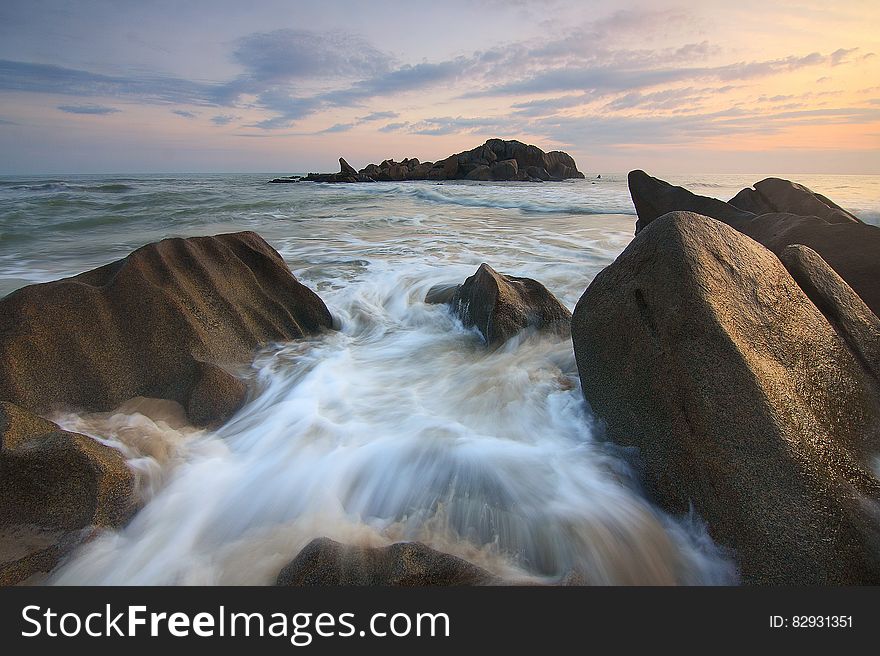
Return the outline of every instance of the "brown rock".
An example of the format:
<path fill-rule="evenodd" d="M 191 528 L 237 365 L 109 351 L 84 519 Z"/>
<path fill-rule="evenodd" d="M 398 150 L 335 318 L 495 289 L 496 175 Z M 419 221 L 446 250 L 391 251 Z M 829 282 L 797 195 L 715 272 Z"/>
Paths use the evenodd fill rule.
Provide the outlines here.
<path fill-rule="evenodd" d="M 479 165 L 471 170 L 466 177 L 467 180 L 478 181 L 488 181 L 490 178 L 490 167 L 485 165 Z"/>
<path fill-rule="evenodd" d="M 818 216 L 802 216 L 788 213 L 752 214 L 719 200 L 695 195 L 680 187 L 675 187 L 639 171 L 632 171 L 629 176 L 630 189 L 639 218 L 636 225 L 636 233 L 659 216 L 672 211 L 690 211 L 714 218 L 728 224 L 762 244 L 780 256 L 788 245 L 803 244 L 817 252 L 863 300 L 874 313 L 880 315 L 880 256 L 880 228 L 857 221 L 838 219 L 834 224 Z M 757 187 L 766 188 L 761 182 Z"/>
<path fill-rule="evenodd" d="M 456 291 L 451 302 L 452 308 L 461 319 L 465 326 L 476 326 L 489 346 L 500 344 L 524 329 L 552 330 L 562 333 L 568 333 L 572 314 L 540 283 L 532 279 L 509 276 L 497 272 L 484 262 L 474 275 L 470 276 Z"/>
<path fill-rule="evenodd" d="M 425 303 L 430 304 L 450 304 L 461 285 L 453 283 L 454 284 L 443 284 L 432 286 L 428 291 L 425 298 Z"/>
<path fill-rule="evenodd" d="M 609 436 L 618 442 L 639 447 L 647 490 L 664 508 L 675 513 L 687 512 L 691 504 L 706 521 L 714 540 L 734 549 L 745 583 L 840 584 L 880 582 L 880 537 L 877 518 L 871 510 L 880 500 L 880 484 L 872 474 L 869 455 L 880 451 L 880 400 L 873 377 L 770 251 L 718 221 L 686 212 L 672 212 L 644 228 L 618 259 L 597 276 L 577 304 L 572 322 L 572 335 L 584 394 L 598 416 L 607 422 Z"/>
<path fill-rule="evenodd" d="M 829 223 L 861 223 L 859 219 L 822 195 L 814 192 L 804 186 L 787 180 L 776 178 L 768 178 L 754 184 L 754 189 L 746 188 L 740 191 L 729 203 L 734 206 L 757 214 L 776 213 L 785 213 L 803 216 L 817 216 Z"/>
<path fill-rule="evenodd" d="M 0 585 L 16 584 L 39 572 L 48 572 L 84 535 L 84 530 L 93 527 L 114 527 L 124 524 L 135 511 L 133 475 L 119 452 L 86 436 L 62 430 L 58 426 L 8 402 L 0 402 Z"/>
<path fill-rule="evenodd" d="M 383 586 L 454 586 L 491 584 L 494 580 L 488 572 L 457 557 L 436 551 L 420 543 L 396 543 L 387 547 L 375 548 L 343 545 L 327 538 L 321 538 L 311 541 L 279 574 L 276 584 L 280 586 L 328 585 Z"/>
<path fill-rule="evenodd" d="M 124 259 L 77 276 L 53 282 L 27 286 L 0 300 L 0 397 L 37 413 L 62 408 L 109 411 L 132 397 L 143 396 L 175 400 L 187 409 L 193 422 L 201 425 L 222 422 L 237 410 L 245 398 L 244 388 L 226 369 L 249 361 L 255 350 L 270 343 L 296 339 L 332 327 L 330 314 L 320 298 L 293 277 L 280 255 L 255 233 L 246 232 L 208 237 L 169 239 L 142 247 Z"/>
<path fill-rule="evenodd" d="M 490 168 L 490 176 L 492 180 L 501 181 L 509 181 L 517 179 L 519 171 L 517 161 L 513 159 L 499 161 Z"/>
<path fill-rule="evenodd" d="M 803 245 L 791 245 L 784 249 L 780 258 L 783 264 L 800 287 L 835 330 L 864 369 L 880 384 L 880 320 L 842 278 L 813 250 Z"/>
<path fill-rule="evenodd" d="M 359 174 L 352 166 L 350 166 L 344 158 L 340 157 L 339 159 L 340 169 L 340 173 L 345 175 L 356 176 Z"/>

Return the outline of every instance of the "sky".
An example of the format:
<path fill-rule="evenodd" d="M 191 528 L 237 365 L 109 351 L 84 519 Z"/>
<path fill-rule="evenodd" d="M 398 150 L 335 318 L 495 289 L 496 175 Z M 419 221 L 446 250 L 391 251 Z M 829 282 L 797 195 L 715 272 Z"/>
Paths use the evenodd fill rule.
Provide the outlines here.
<path fill-rule="evenodd" d="M 497 137 L 568 151 L 586 173 L 620 172 L 639 167 L 654 173 L 815 173 L 880 174 L 880 2 L 871 1 L 756 0 L 685 2 L 644 1 L 372 1 L 192 0 L 85 1 L 2 0 L 0 10 L 0 173 L 275 172 L 335 171 L 341 155 L 357 168 L 388 158 L 414 157 L 434 161 Z"/>

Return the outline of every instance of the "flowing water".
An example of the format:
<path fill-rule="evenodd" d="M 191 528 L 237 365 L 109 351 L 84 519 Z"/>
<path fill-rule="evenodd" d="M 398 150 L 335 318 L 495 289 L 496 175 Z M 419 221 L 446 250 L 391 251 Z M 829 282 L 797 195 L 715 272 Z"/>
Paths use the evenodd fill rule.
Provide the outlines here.
<path fill-rule="evenodd" d="M 511 581 L 609 583 L 733 583 L 737 577 L 728 555 L 712 543 L 698 517 L 669 517 L 643 497 L 628 465 L 631 454 L 602 440 L 601 427 L 583 400 L 570 339 L 524 333 L 497 350 L 487 350 L 476 332 L 464 328 L 444 307 L 424 304 L 424 295 L 433 284 L 460 282 L 485 261 L 502 272 L 539 279 L 570 309 L 597 272 L 612 261 L 631 239 L 635 216 L 623 176 L 552 184 L 392 183 L 369 185 L 264 184 L 271 175 L 223 176 L 72 176 L 52 179 L 0 178 L 0 292 L 81 272 L 123 256 L 144 243 L 163 238 L 255 229 L 280 251 L 297 277 L 318 292 L 332 312 L 339 331 L 265 350 L 240 374 L 250 382 L 250 400 L 236 416 L 215 432 L 190 428 L 174 403 L 137 398 L 112 413 L 59 415 L 52 419 L 122 450 L 136 474 L 143 508 L 121 531 L 107 532 L 79 549 L 50 580 L 62 584 L 268 584 L 311 538 L 326 536 L 348 543 L 374 545 L 416 539 L 474 562 Z M 797 179 L 875 224 L 880 216 L 880 178 L 865 176 L 802 176 Z M 761 176 L 673 177 L 693 191 L 726 199 Z"/>

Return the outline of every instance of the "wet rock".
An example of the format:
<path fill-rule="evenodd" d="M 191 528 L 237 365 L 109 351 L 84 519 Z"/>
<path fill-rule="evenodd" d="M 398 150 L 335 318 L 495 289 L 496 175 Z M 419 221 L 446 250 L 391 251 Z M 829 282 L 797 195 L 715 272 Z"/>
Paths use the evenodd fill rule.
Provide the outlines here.
<path fill-rule="evenodd" d="M 428 291 L 425 298 L 425 303 L 432 304 L 447 304 L 451 303 L 456 293 L 462 285 L 453 283 L 454 284 L 443 284 L 432 286 Z"/>
<path fill-rule="evenodd" d="M 8 402 L 0 402 L 0 585 L 10 585 L 22 582 L 33 576 L 51 571 L 59 560 L 95 528 L 120 526 L 128 520 L 135 510 L 134 479 L 121 454 L 89 437 L 62 430 L 58 426 Z"/>
<path fill-rule="evenodd" d="M 420 543 L 409 542 L 376 548 L 343 545 L 327 538 L 321 538 L 311 541 L 279 574 L 276 585 L 282 586 L 329 585 L 382 586 L 450 586 L 483 585 L 494 583 L 494 578 L 488 572 L 457 557 L 436 551 Z"/>
<path fill-rule="evenodd" d="M 880 315 L 880 256 L 880 228 L 849 219 L 830 201 L 799 186 L 785 181 L 773 182 L 769 187 L 763 183 L 757 184 L 774 203 L 785 206 L 782 199 L 787 199 L 788 207 L 811 208 L 833 218 L 833 223 L 820 216 L 785 213 L 754 214 L 719 200 L 698 196 L 680 187 L 675 187 L 639 171 L 632 171 L 629 176 L 630 189 L 639 218 L 636 225 L 636 233 L 659 216 L 672 211 L 690 211 L 714 218 L 728 224 L 762 244 L 780 257 L 788 245 L 803 244 L 815 251 L 855 291 L 874 313 Z M 747 205 L 761 212 L 767 205 Z M 816 204 L 825 208 L 824 213 Z"/>
<path fill-rule="evenodd" d="M 485 263 L 456 290 L 450 304 L 465 326 L 476 326 L 488 344 L 492 346 L 500 344 L 525 329 L 548 330 L 567 333 L 570 326 L 571 314 L 546 287 L 533 279 L 516 277 L 500 274 Z"/>
<path fill-rule="evenodd" d="M 572 336 L 584 394 L 596 414 L 606 422 L 609 436 L 619 443 L 638 447 L 647 492 L 669 512 L 684 513 L 692 506 L 706 520 L 714 540 L 733 549 L 745 583 L 788 584 L 847 584 L 880 582 L 880 538 L 877 509 L 880 498 L 880 484 L 870 469 L 880 446 L 880 400 L 874 376 L 855 353 L 851 343 L 834 328 L 771 252 L 722 222 L 687 212 L 672 212 L 646 226 L 615 262 L 597 276 L 579 301 L 572 320 Z M 829 303 L 847 323 L 864 319 L 865 312 L 809 253 L 788 254 L 791 268 L 804 270 L 818 290 L 816 298 L 840 295 Z"/>
<path fill-rule="evenodd" d="M 77 276 L 53 282 L 27 286 L 0 300 L 0 397 L 36 413 L 65 408 L 108 412 L 130 398 L 141 396 L 173 400 L 185 407 L 192 422 L 200 426 L 221 423 L 239 408 L 245 397 L 245 388 L 229 369 L 250 361 L 256 349 L 274 343 L 303 337 L 331 327 L 331 315 L 319 297 L 293 277 L 280 255 L 255 233 L 244 232 L 217 236 L 165 240 L 142 247 L 121 260 Z"/>

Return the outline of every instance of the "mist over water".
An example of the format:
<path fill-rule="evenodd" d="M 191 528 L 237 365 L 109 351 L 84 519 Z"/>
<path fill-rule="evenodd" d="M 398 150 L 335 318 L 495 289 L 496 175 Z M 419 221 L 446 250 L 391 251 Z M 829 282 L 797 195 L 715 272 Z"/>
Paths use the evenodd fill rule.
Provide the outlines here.
<path fill-rule="evenodd" d="M 30 282 L 54 279 L 104 264 L 149 241 L 172 235 L 189 236 L 248 229 L 257 231 L 282 253 L 297 277 L 321 294 L 340 330 L 311 339 L 270 347 L 239 373 L 250 383 L 250 401 L 232 420 L 215 432 L 191 428 L 175 403 L 135 399 L 113 413 L 63 414 L 52 419 L 122 450 L 137 475 L 142 508 L 129 525 L 82 546 L 56 573 L 51 582 L 62 584 L 268 584 L 310 539 L 325 536 L 348 543 L 379 545 L 415 539 L 478 564 L 510 581 L 608 583 L 732 583 L 737 577 L 728 559 L 711 541 L 697 517 L 670 517 L 652 506 L 639 491 L 624 452 L 602 440 L 601 428 L 583 400 L 570 339 L 525 333 L 495 350 L 487 350 L 476 332 L 464 329 L 443 306 L 426 305 L 422 299 L 433 284 L 461 282 L 483 261 L 506 273 L 539 279 L 571 310 L 590 281 L 631 239 L 635 215 L 622 176 L 555 184 L 488 184 L 264 185 L 265 176 L 205 176 L 194 178 L 86 176 L 51 180 L 0 179 L 0 294 Z M 724 199 L 760 177 L 742 177 L 717 190 Z M 806 183 L 851 210 L 840 193 L 805 179 Z M 675 181 L 701 193 L 712 193 L 692 179 Z"/>

